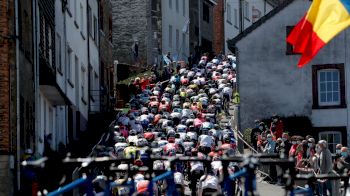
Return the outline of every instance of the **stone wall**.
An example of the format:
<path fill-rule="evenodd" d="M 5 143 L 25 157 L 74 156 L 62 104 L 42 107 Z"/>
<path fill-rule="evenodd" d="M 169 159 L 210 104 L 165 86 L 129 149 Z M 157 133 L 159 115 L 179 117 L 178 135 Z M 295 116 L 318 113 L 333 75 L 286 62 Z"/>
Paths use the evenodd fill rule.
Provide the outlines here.
<path fill-rule="evenodd" d="M 114 47 L 113 54 L 114 58 L 118 60 L 120 64 L 121 63 L 131 64 L 135 64 L 132 49 L 133 44 L 138 40 L 139 52 L 139 60 L 140 64 L 147 62 L 147 22 L 147 6 L 148 0 L 128 1 L 130 0 L 119 0 L 117 1 L 112 1 L 113 15 L 113 35 L 112 33 Z"/>

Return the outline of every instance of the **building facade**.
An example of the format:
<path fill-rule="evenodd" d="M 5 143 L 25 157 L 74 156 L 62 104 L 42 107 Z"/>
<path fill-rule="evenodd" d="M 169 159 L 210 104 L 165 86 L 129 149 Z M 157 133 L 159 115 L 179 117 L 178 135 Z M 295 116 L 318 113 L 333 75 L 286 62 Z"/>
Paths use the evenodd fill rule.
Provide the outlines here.
<path fill-rule="evenodd" d="M 162 15 L 161 17 L 162 21 L 162 53 L 166 55 L 169 51 L 174 60 L 186 60 L 189 55 L 189 27 L 190 23 L 189 16 L 189 8 L 190 0 L 171 0 L 169 1 L 164 1 L 161 6 L 163 7 L 161 11 Z"/>
<path fill-rule="evenodd" d="M 112 98 L 115 96 L 114 77 L 114 60 L 113 55 L 112 32 L 112 28 L 113 24 L 112 17 L 112 6 L 110 0 L 100 0 L 99 3 L 99 36 L 100 42 L 99 40 L 100 69 L 100 75 L 101 97 L 100 95 L 101 111 L 106 112 L 112 110 L 115 103 Z"/>
<path fill-rule="evenodd" d="M 262 18 L 235 38 L 229 41 L 229 47 L 237 52 L 238 83 L 240 96 L 240 106 L 239 115 L 241 131 L 253 126 L 254 120 L 268 118 L 274 113 L 284 116 L 307 116 L 312 120 L 313 128 L 308 134 L 313 135 L 317 140 L 324 139 L 328 141 L 330 150 L 334 153 L 335 143 L 349 144 L 349 125 L 350 119 L 348 115 L 350 109 L 347 104 L 350 100 L 348 75 L 350 71 L 349 59 L 350 53 L 346 48 L 349 43 L 350 31 L 348 29 L 341 33 L 325 46 L 310 63 L 300 70 L 296 65 L 301 55 L 292 53 L 292 48 L 286 42 L 286 37 L 295 24 L 303 17 L 311 2 L 307 0 L 297 0 L 286 2 L 272 11 L 269 15 Z M 305 135 L 295 130 L 294 134 Z"/>
<path fill-rule="evenodd" d="M 224 10 L 224 18 L 225 50 L 226 54 L 230 52 L 228 48 L 227 41 L 228 40 L 232 39 L 250 26 L 257 21 L 262 17 L 267 14 L 275 7 L 281 3 L 275 1 L 269 0 L 242 0 L 238 1 L 232 0 L 226 0 Z"/>
<path fill-rule="evenodd" d="M 198 53 L 209 52 L 209 53 L 213 51 L 213 36 L 214 38 L 213 29 L 213 8 L 217 3 L 213 0 L 194 0 L 190 2 L 189 8 L 190 22 L 189 38 L 190 40 L 190 52 L 198 54 Z"/>

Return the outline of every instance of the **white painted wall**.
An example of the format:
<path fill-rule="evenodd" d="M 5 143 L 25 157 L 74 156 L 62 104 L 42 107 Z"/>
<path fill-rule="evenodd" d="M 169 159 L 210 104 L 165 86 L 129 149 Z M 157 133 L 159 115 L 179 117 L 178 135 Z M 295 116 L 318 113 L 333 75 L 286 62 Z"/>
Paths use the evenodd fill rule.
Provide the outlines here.
<path fill-rule="evenodd" d="M 53 150 L 58 150 L 58 144 L 61 142 L 66 145 L 67 143 L 67 120 L 66 118 L 67 114 L 66 112 L 68 107 L 64 106 L 55 106 L 41 93 L 39 93 L 39 109 L 40 107 L 39 114 L 39 128 L 38 126 L 39 131 L 37 149 L 36 149 L 39 155 L 43 155 L 44 149 L 44 144 L 45 138 L 48 134 L 52 134 L 52 138 L 53 138 L 51 146 Z"/>
<path fill-rule="evenodd" d="M 87 37 L 89 37 L 89 41 L 90 57 L 89 62 L 91 66 L 91 73 L 90 77 L 91 81 L 90 88 L 90 92 L 93 97 L 94 101 L 90 100 L 91 110 L 93 112 L 99 112 L 100 110 L 100 67 L 99 52 L 98 48 L 99 42 L 99 37 L 98 39 L 99 34 L 98 25 L 99 27 L 98 8 L 98 4 L 97 0 L 88 0 L 89 6 L 91 7 L 92 21 L 92 29 L 96 32 L 93 39 L 92 35 Z M 94 18 L 96 19 L 96 23 L 94 23 Z"/>
<path fill-rule="evenodd" d="M 77 110 L 79 110 L 84 118 L 88 120 L 88 105 L 84 104 L 81 99 L 82 95 L 81 89 L 82 83 L 82 66 L 87 67 L 88 65 L 88 61 L 87 57 L 88 52 L 87 47 L 87 31 L 86 18 L 87 6 L 85 0 L 77 0 L 73 1 L 70 1 L 68 8 L 71 14 L 71 15 L 66 11 L 66 40 L 67 38 L 66 44 L 67 44 L 65 52 L 66 52 L 66 57 L 65 62 L 67 66 L 70 59 L 71 70 L 66 70 L 67 77 L 69 81 L 73 84 L 73 86 L 68 84 L 67 91 L 68 97 Z M 82 5 L 83 17 L 83 23 L 81 23 L 81 12 L 80 5 Z M 84 85 L 86 90 L 85 95 L 87 95 L 87 80 Z M 68 52 L 69 48 L 71 51 L 71 56 L 68 56 Z M 87 79 L 87 72 L 85 72 L 86 76 Z"/>
<path fill-rule="evenodd" d="M 177 60 L 183 60 L 187 61 L 187 58 L 189 54 L 189 33 L 183 34 L 183 29 L 185 25 L 187 20 L 189 20 L 189 0 L 173 0 L 169 1 L 162 1 L 162 10 L 161 8 L 162 16 L 162 53 L 165 54 L 168 52 L 171 52 L 172 56 L 176 57 L 178 56 Z M 169 25 L 173 26 L 172 27 L 172 46 L 169 45 Z M 178 47 L 176 40 L 176 30 L 179 34 Z M 176 2 L 178 2 L 178 12 L 176 6 Z M 172 2 L 172 7 L 169 6 L 169 2 Z M 185 2 L 185 10 L 182 8 Z"/>
<path fill-rule="evenodd" d="M 286 26 L 290 26 L 294 25 L 303 17 L 309 6 L 310 2 L 306 0 L 296 0 L 288 6 L 254 30 L 236 44 L 238 51 L 238 72 L 239 76 L 238 80 L 241 100 L 240 111 L 241 128 L 244 129 L 252 126 L 255 119 L 269 118 L 273 113 L 277 113 L 283 116 L 300 115 L 304 115 L 310 117 L 314 127 L 337 127 L 342 126 L 347 127 L 349 133 L 349 107 L 342 109 L 312 109 L 312 65 L 342 63 L 344 63 L 345 71 L 345 81 L 346 103 L 348 104 L 350 100 L 350 85 L 347 85 L 350 72 L 350 53 L 347 47 L 350 42 L 350 30 L 348 29 L 341 33 L 327 44 L 310 63 L 300 70 L 296 65 L 301 55 L 286 55 Z M 348 144 L 349 142 L 349 134 L 348 135 Z"/>
<path fill-rule="evenodd" d="M 240 1 L 234 0 L 226 0 L 224 19 L 225 25 L 225 39 L 226 41 L 233 38 L 239 34 L 240 19 L 239 2 Z M 248 3 L 248 18 L 244 17 L 243 18 L 243 29 L 245 29 L 252 25 L 253 23 L 254 22 L 268 13 L 273 9 L 272 5 L 271 5 L 264 0 L 246 0 L 242 2 L 242 11 L 243 17 L 244 15 L 244 5 L 246 1 Z M 225 42 L 225 50 L 227 54 L 229 52 L 227 42 Z M 261 13 L 259 14 L 257 16 L 257 13 Z"/>

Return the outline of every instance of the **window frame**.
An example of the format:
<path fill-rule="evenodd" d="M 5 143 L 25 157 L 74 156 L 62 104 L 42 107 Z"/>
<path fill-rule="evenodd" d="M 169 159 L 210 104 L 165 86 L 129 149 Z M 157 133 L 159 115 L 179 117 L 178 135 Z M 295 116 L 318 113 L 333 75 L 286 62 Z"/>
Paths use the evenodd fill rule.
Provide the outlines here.
<path fill-rule="evenodd" d="M 183 5 L 182 9 L 183 7 L 183 16 L 186 17 L 186 0 L 182 0 Z"/>
<path fill-rule="evenodd" d="M 81 76 L 82 74 L 81 83 L 81 99 L 85 106 L 86 104 L 87 106 L 86 95 L 85 91 L 86 75 L 86 69 L 83 63 L 81 63 Z"/>
<path fill-rule="evenodd" d="M 238 25 L 238 9 L 234 8 L 234 27 L 238 29 L 239 28 Z"/>
<path fill-rule="evenodd" d="M 172 37 L 173 37 L 172 34 L 172 25 L 169 25 L 168 30 L 168 37 L 169 41 L 168 39 L 169 43 L 168 41 L 169 48 L 172 48 L 173 46 L 172 40 L 173 42 Z"/>
<path fill-rule="evenodd" d="M 325 64 L 321 65 L 313 65 L 312 68 L 312 86 L 313 104 L 312 109 L 331 109 L 342 108 L 346 108 L 345 93 L 345 81 L 344 64 Z M 319 99 L 319 72 L 322 70 L 338 70 L 339 72 L 339 88 L 340 98 L 339 96 L 340 103 L 338 104 L 320 104 Z"/>
<path fill-rule="evenodd" d="M 88 5 L 88 34 L 92 39 L 93 37 L 93 24 L 92 11 L 90 5 Z"/>
<path fill-rule="evenodd" d="M 179 0 L 175 0 L 175 9 L 178 14 L 179 12 Z"/>
<path fill-rule="evenodd" d="M 180 50 L 180 33 L 179 29 L 176 29 L 176 50 Z"/>
<path fill-rule="evenodd" d="M 226 21 L 230 24 L 232 25 L 232 17 L 231 6 L 228 2 L 227 4 L 226 9 L 226 14 L 227 20 Z"/>
<path fill-rule="evenodd" d="M 340 103 L 340 71 L 337 69 L 322 69 L 317 72 L 318 88 L 319 89 L 318 92 L 319 99 L 318 101 L 320 106 L 326 106 L 339 105 Z M 321 81 L 321 73 L 325 73 L 329 72 L 333 75 L 333 73 L 337 73 L 338 75 L 338 91 L 328 91 L 327 86 L 329 85 L 326 85 L 326 89 L 325 93 L 330 93 L 338 92 L 338 100 L 336 101 L 333 100 L 329 102 L 327 100 L 324 102 L 321 101 L 321 82 L 330 83 L 337 82 L 333 80 L 327 81 L 329 80 Z M 333 86 L 332 87 L 333 89 Z"/>
<path fill-rule="evenodd" d="M 73 50 L 68 46 L 67 53 L 67 72 L 68 70 L 67 79 L 68 83 L 73 89 L 74 87 L 74 85 L 72 81 L 73 79 L 73 72 L 71 71 L 72 69 L 73 64 L 72 66 L 73 61 L 72 63 L 73 54 Z"/>
<path fill-rule="evenodd" d="M 243 9 L 244 7 L 243 12 L 243 16 L 246 20 L 250 21 L 249 14 L 250 16 L 249 7 L 249 2 L 245 0 L 244 2 L 243 0 Z"/>
<path fill-rule="evenodd" d="M 80 29 L 82 34 L 84 35 L 84 8 L 82 3 L 80 3 L 80 25 L 81 29 Z"/>
<path fill-rule="evenodd" d="M 323 131 L 318 133 L 318 136 L 319 140 L 322 140 L 321 135 L 327 135 L 326 139 L 328 148 L 332 153 L 335 153 L 334 149 L 335 149 L 337 144 L 339 143 L 343 143 L 342 132 L 340 131 L 333 130 L 329 130 L 327 131 Z M 340 141 L 339 142 L 335 142 L 334 139 L 335 137 L 334 136 L 335 134 L 339 134 Z M 333 141 L 331 142 L 329 141 L 328 137 L 331 133 L 333 136 Z M 334 147 L 330 148 L 330 146 L 331 145 Z"/>
<path fill-rule="evenodd" d="M 56 56 L 57 68 L 58 74 L 59 72 L 62 76 L 62 41 L 61 37 L 57 32 L 56 37 L 57 43 L 56 48 L 57 48 L 56 50 L 58 54 Z"/>
<path fill-rule="evenodd" d="M 202 13 L 203 17 L 202 15 L 202 20 L 208 23 L 210 23 L 210 9 L 209 5 L 208 5 L 204 2 L 203 1 L 202 9 Z"/>

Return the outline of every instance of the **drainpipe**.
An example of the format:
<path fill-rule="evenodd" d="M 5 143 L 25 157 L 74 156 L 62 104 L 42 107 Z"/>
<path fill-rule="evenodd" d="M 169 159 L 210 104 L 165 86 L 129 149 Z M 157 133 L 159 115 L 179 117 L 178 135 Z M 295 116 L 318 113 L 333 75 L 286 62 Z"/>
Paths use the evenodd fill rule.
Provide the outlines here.
<path fill-rule="evenodd" d="M 242 11 L 243 7 L 242 4 L 242 0 L 239 0 L 239 32 L 242 33 L 243 31 L 243 27 L 244 29 L 243 24 L 244 26 L 243 19 L 243 9 Z"/>
<path fill-rule="evenodd" d="M 20 77 L 20 73 L 19 58 L 19 42 L 18 37 L 19 33 L 18 24 L 19 26 L 18 15 L 18 0 L 16 0 L 14 1 L 15 11 L 15 25 L 16 45 L 16 79 L 17 83 L 16 90 L 16 101 L 17 107 L 16 105 L 16 110 L 17 130 L 16 128 L 17 134 L 16 138 L 17 154 L 17 158 L 16 156 L 17 162 L 17 178 L 18 190 L 20 190 L 20 162 L 21 158 L 20 143 L 20 115 L 19 117 L 20 111 L 20 95 L 19 97 L 20 91 L 19 92 L 20 85 L 19 81 Z"/>
<path fill-rule="evenodd" d="M 63 33 L 64 51 L 64 61 L 62 62 L 67 63 L 67 58 L 67 39 L 66 16 L 66 8 L 67 4 L 64 4 L 64 7 L 62 8 L 63 18 Z M 65 132 L 66 130 L 65 137 L 65 144 L 66 146 L 69 142 L 70 144 L 69 137 L 69 131 L 73 131 L 74 130 L 69 130 L 69 126 L 68 125 L 70 120 L 68 117 L 68 110 L 70 106 L 71 105 L 67 105 L 65 108 L 64 117 L 65 115 Z M 68 71 L 65 66 L 64 71 L 64 78 L 63 76 L 64 84 L 64 92 L 68 98 L 67 87 L 67 80 L 66 78 L 68 74 Z M 63 3 L 63 2 L 64 1 L 60 2 Z"/>
<path fill-rule="evenodd" d="M 90 61 L 90 54 L 89 41 L 89 37 L 90 33 L 89 24 L 91 21 L 89 21 L 89 0 L 86 0 L 86 2 L 87 8 L 86 6 L 87 14 L 87 45 L 88 55 L 87 53 L 88 59 L 87 71 L 88 77 L 88 95 L 87 99 L 88 105 L 88 117 L 91 110 L 91 106 L 90 95 L 91 81 L 90 83 L 91 78 L 89 77 L 94 77 L 90 75 L 90 68 L 91 70 Z"/>
<path fill-rule="evenodd" d="M 202 37 L 201 32 L 201 0 L 198 0 L 198 46 L 202 47 L 200 46 L 202 45 L 201 41 L 201 35 Z"/>
<path fill-rule="evenodd" d="M 35 93 L 34 91 L 35 101 L 35 116 L 36 114 L 35 120 L 36 140 L 36 153 L 38 153 L 38 144 L 43 142 L 43 138 L 41 138 L 40 122 L 40 110 L 39 93 L 40 89 L 39 84 L 39 51 L 38 53 L 39 47 L 39 39 L 40 33 L 38 29 L 38 26 L 40 29 L 40 25 L 38 23 L 38 0 L 34 0 L 32 6 L 34 10 L 33 15 L 33 25 L 34 33 L 33 37 L 34 49 L 34 85 Z"/>

